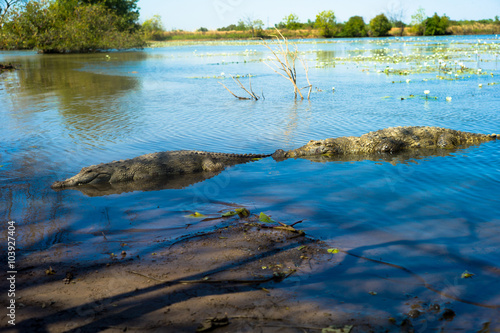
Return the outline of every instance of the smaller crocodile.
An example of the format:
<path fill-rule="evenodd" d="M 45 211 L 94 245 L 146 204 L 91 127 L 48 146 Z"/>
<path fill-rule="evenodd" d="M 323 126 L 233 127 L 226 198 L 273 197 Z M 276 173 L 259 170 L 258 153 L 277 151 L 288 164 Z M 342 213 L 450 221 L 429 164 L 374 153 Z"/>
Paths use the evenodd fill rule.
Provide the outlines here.
<path fill-rule="evenodd" d="M 392 154 L 407 151 L 413 149 L 454 149 L 469 146 L 496 139 L 497 134 L 478 134 L 437 127 L 417 126 L 409 126 L 407 127 L 393 127 L 367 133 L 359 137 L 350 136 L 348 137 L 330 138 L 322 140 L 312 140 L 302 147 L 288 151 L 278 150 L 272 155 L 275 160 L 282 160 L 288 158 L 312 156 L 318 155 L 331 156 L 354 155 L 371 155 L 379 153 L 387 153 Z"/>
<path fill-rule="evenodd" d="M 108 184 L 112 184 L 137 181 L 142 182 L 166 177 L 173 178 L 187 174 L 204 173 L 212 173 L 212 175 L 221 171 L 230 166 L 249 162 L 256 159 L 271 156 L 270 154 L 234 154 L 184 150 L 180 151 L 172 151 L 160 152 L 143 155 L 130 159 L 103 163 L 82 168 L 80 172 L 74 176 L 63 181 L 57 181 L 52 184 L 52 189 L 60 189 L 85 185 Z"/>

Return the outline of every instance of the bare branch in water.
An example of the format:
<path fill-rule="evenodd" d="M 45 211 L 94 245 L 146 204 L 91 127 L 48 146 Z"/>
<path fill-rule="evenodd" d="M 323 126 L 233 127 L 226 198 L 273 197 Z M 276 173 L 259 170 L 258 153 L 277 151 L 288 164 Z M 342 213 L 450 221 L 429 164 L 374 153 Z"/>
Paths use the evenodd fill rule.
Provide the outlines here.
<path fill-rule="evenodd" d="M 218 83 L 220 84 L 227 90 L 236 98 L 240 99 L 241 100 L 249 100 L 252 98 L 242 97 L 238 96 L 235 94 L 228 88 L 222 83 L 219 81 Z"/>
<path fill-rule="evenodd" d="M 276 30 L 280 36 L 275 36 L 275 48 L 271 47 L 266 41 L 262 40 L 261 44 L 271 51 L 272 55 L 271 60 L 270 58 L 271 63 L 263 62 L 275 72 L 291 82 L 294 88 L 295 99 L 299 95 L 301 99 L 304 99 L 301 90 L 308 87 L 309 89 L 308 98 L 309 100 L 312 87 L 308 75 L 308 67 L 304 59 L 300 57 L 297 46 L 293 45 L 294 50 L 292 52 L 288 39 L 285 38 L 277 28 Z M 295 64 L 297 59 L 300 61 L 306 73 L 306 78 L 309 85 L 301 89 L 298 88 L 297 83 L 297 74 Z"/>

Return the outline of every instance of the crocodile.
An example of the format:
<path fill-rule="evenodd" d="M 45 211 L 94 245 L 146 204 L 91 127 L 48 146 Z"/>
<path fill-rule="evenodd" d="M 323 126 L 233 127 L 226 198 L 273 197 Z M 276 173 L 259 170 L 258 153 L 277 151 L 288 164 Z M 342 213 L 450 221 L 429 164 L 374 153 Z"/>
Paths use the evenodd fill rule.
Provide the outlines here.
<path fill-rule="evenodd" d="M 155 187 L 157 184 L 156 180 L 167 181 L 168 179 L 181 178 L 185 175 L 201 173 L 201 178 L 187 181 L 194 183 L 211 177 L 228 167 L 233 165 L 245 163 L 266 157 L 271 156 L 271 154 L 241 154 L 217 153 L 202 151 L 180 150 L 182 151 L 169 151 L 146 154 L 130 159 L 115 161 L 108 163 L 103 163 L 87 167 L 83 167 L 79 173 L 63 181 L 56 181 L 50 186 L 54 189 L 61 189 L 89 185 L 93 186 L 95 185 L 104 186 L 108 188 L 113 184 L 135 182 L 144 184 L 148 187 Z M 125 191 L 124 187 L 117 186 L 122 192 Z M 177 184 L 173 186 L 182 187 L 182 184 Z"/>
<path fill-rule="evenodd" d="M 279 161 L 289 158 L 319 156 L 333 157 L 348 156 L 358 156 L 380 154 L 393 154 L 405 152 L 411 150 L 450 150 L 469 146 L 496 139 L 498 134 L 482 134 L 472 133 L 437 127 L 419 126 L 407 126 L 405 127 L 393 127 L 367 133 L 359 137 L 350 136 L 346 137 L 330 138 L 322 140 L 311 140 L 305 145 L 299 148 L 287 151 L 279 149 L 272 155 L 275 160 Z"/>

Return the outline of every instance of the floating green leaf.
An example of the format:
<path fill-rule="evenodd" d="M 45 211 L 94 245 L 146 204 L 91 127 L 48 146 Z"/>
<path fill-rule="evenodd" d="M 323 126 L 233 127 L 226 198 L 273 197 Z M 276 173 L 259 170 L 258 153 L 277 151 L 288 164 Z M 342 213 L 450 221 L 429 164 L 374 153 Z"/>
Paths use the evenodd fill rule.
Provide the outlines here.
<path fill-rule="evenodd" d="M 330 248 L 332 249 L 328 249 L 327 252 L 330 253 L 334 254 L 339 253 L 339 249 L 337 248 Z"/>
<path fill-rule="evenodd" d="M 461 278 L 471 278 L 476 274 L 472 273 L 471 273 L 466 270 L 466 271 L 461 274 Z"/>
<path fill-rule="evenodd" d="M 267 215 L 265 213 L 261 212 L 259 216 L 259 220 L 260 222 L 269 223 L 276 222 L 273 220 Z"/>
<path fill-rule="evenodd" d="M 187 215 L 186 216 L 186 217 L 199 218 L 206 217 L 206 216 L 198 212 L 195 212 L 195 213 Z"/>
<path fill-rule="evenodd" d="M 230 217 L 238 214 L 234 211 L 229 211 L 224 213 L 220 216 L 225 217 Z"/>
<path fill-rule="evenodd" d="M 241 217 L 246 217 L 250 215 L 250 213 L 248 209 L 244 208 L 237 208 L 236 210 L 235 208 L 235 212 Z"/>

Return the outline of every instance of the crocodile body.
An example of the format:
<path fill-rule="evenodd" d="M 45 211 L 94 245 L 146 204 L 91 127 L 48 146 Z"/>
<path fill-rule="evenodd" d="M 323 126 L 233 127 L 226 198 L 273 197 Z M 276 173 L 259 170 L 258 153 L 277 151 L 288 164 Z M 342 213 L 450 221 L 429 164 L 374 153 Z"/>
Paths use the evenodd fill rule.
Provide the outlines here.
<path fill-rule="evenodd" d="M 142 155 L 131 159 L 109 162 L 82 168 L 80 172 L 74 176 L 63 181 L 57 181 L 52 184 L 52 188 L 57 189 L 87 185 L 105 185 L 129 182 L 146 182 L 150 180 L 180 177 L 187 174 L 192 174 L 201 173 L 213 175 L 223 170 L 228 166 L 245 163 L 256 159 L 270 156 L 270 154 L 238 154 L 216 153 L 201 151 L 166 151 Z"/>
<path fill-rule="evenodd" d="M 379 153 L 387 153 L 391 154 L 408 151 L 414 149 L 418 150 L 427 149 L 454 149 L 478 144 L 495 139 L 498 135 L 494 134 L 487 135 L 465 132 L 443 128 L 436 127 L 414 126 L 407 127 L 393 127 L 367 133 L 359 137 L 352 136 L 348 137 L 330 138 L 322 140 L 312 140 L 302 147 L 288 151 L 278 150 L 272 155 L 276 160 L 280 160 L 288 158 L 314 156 L 318 155 L 331 156 L 356 155 L 371 155 Z"/>

